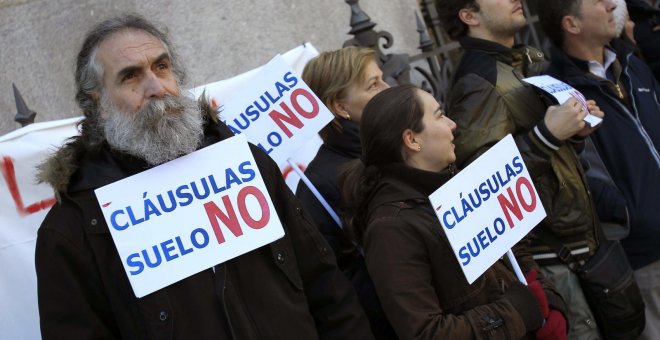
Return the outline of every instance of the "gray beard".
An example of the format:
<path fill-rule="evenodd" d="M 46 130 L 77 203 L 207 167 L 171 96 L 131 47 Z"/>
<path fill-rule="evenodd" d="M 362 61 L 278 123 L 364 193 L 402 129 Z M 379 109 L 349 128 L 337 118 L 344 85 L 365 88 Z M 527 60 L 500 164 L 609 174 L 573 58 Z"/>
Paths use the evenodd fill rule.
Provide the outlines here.
<path fill-rule="evenodd" d="M 201 143 L 203 136 L 203 119 L 202 114 L 196 101 L 185 96 L 166 96 L 165 98 L 152 100 L 140 111 L 133 113 L 127 113 L 120 110 L 103 94 L 99 108 L 109 117 L 101 122 L 106 140 L 111 147 L 142 159 L 152 165 L 160 164 L 195 151 Z"/>

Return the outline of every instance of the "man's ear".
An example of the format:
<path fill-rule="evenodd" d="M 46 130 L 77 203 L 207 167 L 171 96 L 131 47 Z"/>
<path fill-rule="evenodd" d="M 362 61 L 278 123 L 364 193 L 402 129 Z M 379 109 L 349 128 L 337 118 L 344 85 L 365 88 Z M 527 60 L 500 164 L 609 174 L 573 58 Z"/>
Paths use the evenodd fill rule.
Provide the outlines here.
<path fill-rule="evenodd" d="M 100 93 L 98 91 L 94 91 L 90 93 L 90 95 L 94 101 L 98 103 L 100 98 Z"/>
<path fill-rule="evenodd" d="M 581 31 L 581 24 L 580 20 L 576 17 L 571 15 L 567 15 L 562 18 L 561 23 L 562 28 L 566 33 L 575 34 L 579 34 Z"/>
<path fill-rule="evenodd" d="M 475 26 L 479 24 L 480 23 L 479 18 L 477 14 L 473 8 L 469 8 L 467 7 L 460 10 L 459 9 L 458 15 L 459 19 L 464 23 L 469 26 Z"/>
<path fill-rule="evenodd" d="M 99 91 L 94 91 L 90 93 L 90 96 L 96 105 L 99 111 L 100 117 L 104 119 L 108 118 L 107 117 L 107 113 L 102 111 L 101 112 L 100 103 L 100 99 L 101 95 Z"/>

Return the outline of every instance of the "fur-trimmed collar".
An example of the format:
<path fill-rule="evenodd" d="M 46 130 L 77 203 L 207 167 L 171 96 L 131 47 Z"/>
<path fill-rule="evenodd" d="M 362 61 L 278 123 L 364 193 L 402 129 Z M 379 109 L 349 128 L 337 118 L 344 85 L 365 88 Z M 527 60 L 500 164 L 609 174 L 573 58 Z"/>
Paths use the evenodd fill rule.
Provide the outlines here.
<path fill-rule="evenodd" d="M 59 201 L 61 195 L 68 191 L 73 176 L 78 170 L 81 164 L 81 159 L 89 152 L 80 136 L 75 136 L 70 138 L 67 142 L 52 155 L 43 162 L 37 166 L 37 173 L 36 178 L 39 183 L 47 183 L 53 188 Z M 206 124 L 218 124 L 218 115 L 216 110 L 212 108 L 209 102 L 203 93 L 199 101 L 199 105 L 205 117 Z"/>

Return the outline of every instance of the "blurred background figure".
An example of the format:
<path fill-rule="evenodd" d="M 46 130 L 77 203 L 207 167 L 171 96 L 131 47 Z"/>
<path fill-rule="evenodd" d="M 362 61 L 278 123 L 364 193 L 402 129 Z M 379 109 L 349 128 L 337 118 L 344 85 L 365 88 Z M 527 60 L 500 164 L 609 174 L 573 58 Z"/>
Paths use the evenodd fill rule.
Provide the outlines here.
<path fill-rule="evenodd" d="M 653 6 L 652 0 L 626 0 L 628 12 L 630 17 L 635 24 L 634 33 L 634 39 L 637 43 L 637 46 L 641 52 L 644 59 L 652 70 L 656 80 L 660 82 L 660 10 Z"/>
<path fill-rule="evenodd" d="M 660 105 L 658 101 L 660 87 L 648 66 L 633 54 L 633 47 L 617 38 L 619 34 L 613 21 L 616 4 L 611 0 L 594 2 L 585 0 L 545 0 L 540 6 L 540 23 L 553 42 L 552 59 L 548 74 L 567 83 L 579 91 L 587 98 L 595 100 L 606 115 L 602 124 L 590 137 L 607 171 L 625 199 L 629 214 L 629 232 L 621 241 L 646 306 L 645 314 L 646 326 L 640 339 L 656 339 L 660 338 L 660 237 L 660 141 Z M 639 312 L 637 317 L 622 318 L 619 327 L 627 324 L 630 329 L 643 328 L 644 313 Z M 637 311 L 631 302 L 628 310 Z"/>

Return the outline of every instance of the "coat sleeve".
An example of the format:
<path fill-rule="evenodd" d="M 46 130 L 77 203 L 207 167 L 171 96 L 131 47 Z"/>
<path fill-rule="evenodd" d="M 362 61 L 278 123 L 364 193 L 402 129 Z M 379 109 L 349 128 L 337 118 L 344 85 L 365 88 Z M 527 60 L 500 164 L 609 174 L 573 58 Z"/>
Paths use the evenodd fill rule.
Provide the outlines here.
<path fill-rule="evenodd" d="M 56 228 L 59 223 L 76 223 L 82 219 L 70 209 L 58 205 L 48 214 L 37 235 L 35 262 L 38 290 L 38 299 L 41 333 L 43 339 L 120 339 L 109 302 L 101 290 L 103 286 L 91 252 L 78 241 L 84 236 L 79 235 L 79 239 L 63 234 Z"/>
<path fill-rule="evenodd" d="M 334 256 L 327 242 L 320 233 L 317 227 L 311 223 L 311 219 L 304 212 L 300 204 L 286 184 L 276 164 L 259 149 L 253 146 L 252 150 L 269 192 L 273 200 L 279 216 L 292 243 L 298 267 L 301 277 L 310 312 L 314 319 L 320 339 L 373 339 L 368 321 L 353 289 L 338 267 Z"/>
<path fill-rule="evenodd" d="M 530 129 L 522 130 L 512 117 L 511 110 L 511 105 L 523 105 L 519 103 L 510 103 L 502 97 L 491 83 L 475 74 L 468 74 L 457 81 L 453 88 L 448 101 L 448 116 L 457 123 L 456 137 L 454 142 L 456 146 L 455 151 L 459 168 L 463 168 L 482 154 L 508 134 L 513 134 L 514 139 L 531 174 L 540 174 L 550 168 L 549 159 L 564 143 L 554 138 L 546 128 L 542 118 L 545 114 L 540 115 L 541 119 Z"/>
<path fill-rule="evenodd" d="M 424 238 L 429 237 L 413 231 L 414 227 L 398 218 L 382 218 L 371 223 L 365 235 L 365 249 L 368 267 L 384 309 L 400 339 L 519 339 L 525 337 L 526 329 L 522 316 L 509 301 L 502 299 L 483 304 L 458 314 L 446 314 L 441 307 L 432 281 L 431 262 Z M 452 278 L 448 276 L 442 284 L 452 285 Z M 493 320 L 501 320 L 497 327 L 493 326 Z"/>

